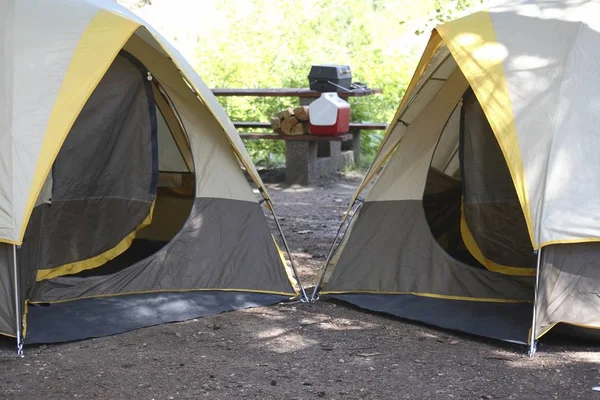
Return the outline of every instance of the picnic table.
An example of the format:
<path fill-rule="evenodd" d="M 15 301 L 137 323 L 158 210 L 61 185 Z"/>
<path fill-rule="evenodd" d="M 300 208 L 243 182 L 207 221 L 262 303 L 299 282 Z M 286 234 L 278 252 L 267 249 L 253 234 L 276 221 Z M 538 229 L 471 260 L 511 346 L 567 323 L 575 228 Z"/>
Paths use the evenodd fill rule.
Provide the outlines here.
<path fill-rule="evenodd" d="M 262 132 L 240 132 L 240 137 L 245 140 L 283 140 L 286 144 L 286 182 L 307 185 L 324 176 L 331 174 L 359 161 L 360 152 L 361 130 L 387 130 L 387 124 L 377 123 L 351 123 L 349 133 L 332 136 L 322 136 L 306 135 L 290 136 L 273 133 L 269 122 L 259 122 L 233 121 L 234 126 L 239 129 L 257 129 Z M 323 93 L 305 88 L 242 89 L 216 88 L 211 90 L 215 96 L 289 97 L 295 97 L 299 99 L 300 105 L 308 105 Z M 348 91 L 339 91 L 338 95 L 343 98 L 369 96 L 382 93 L 381 89 L 361 88 Z"/>
<path fill-rule="evenodd" d="M 293 97 L 314 99 L 320 97 L 321 92 L 316 91 L 305 88 L 288 88 L 266 89 L 242 89 L 216 88 L 211 90 L 215 96 L 243 96 L 266 97 Z M 381 89 L 363 88 L 365 89 L 355 89 L 348 91 L 341 91 L 337 93 L 342 98 L 367 96 L 383 93 Z"/>

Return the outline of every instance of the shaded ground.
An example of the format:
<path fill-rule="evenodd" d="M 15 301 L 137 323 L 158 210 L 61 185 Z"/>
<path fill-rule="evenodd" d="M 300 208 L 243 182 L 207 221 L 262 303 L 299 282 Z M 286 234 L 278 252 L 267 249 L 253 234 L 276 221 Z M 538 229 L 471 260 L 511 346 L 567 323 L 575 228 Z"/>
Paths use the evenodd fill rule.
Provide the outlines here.
<path fill-rule="evenodd" d="M 115 336 L 60 345 L 27 347 L 25 359 L 14 358 L 12 341 L 0 340 L 0 399 L 56 399 L 77 398 L 110 399 L 226 399 L 241 398 L 264 399 L 575 399 L 600 399 L 600 392 L 593 392 L 591 387 L 600 385 L 600 356 L 587 344 L 555 342 L 542 347 L 537 357 L 529 360 L 523 347 L 483 340 L 358 310 L 341 304 L 319 302 L 314 304 L 296 303 L 223 314 L 182 323 L 147 328 Z M 358 180 L 337 179 L 309 188 L 287 188 L 276 184 L 270 185 L 270 191 L 302 275 L 313 283 L 316 269 L 322 264 L 343 212 Z"/>
<path fill-rule="evenodd" d="M 321 181 L 310 187 L 290 186 L 280 183 L 268 184 L 268 189 L 275 205 L 275 211 L 293 253 L 294 259 L 305 286 L 314 286 L 318 278 L 318 273 L 325 261 L 342 219 L 349 206 L 352 197 L 361 181 L 361 177 L 352 175 L 340 179 L 336 178 Z M 276 227 L 273 221 L 269 219 L 272 229 L 276 232 Z"/>

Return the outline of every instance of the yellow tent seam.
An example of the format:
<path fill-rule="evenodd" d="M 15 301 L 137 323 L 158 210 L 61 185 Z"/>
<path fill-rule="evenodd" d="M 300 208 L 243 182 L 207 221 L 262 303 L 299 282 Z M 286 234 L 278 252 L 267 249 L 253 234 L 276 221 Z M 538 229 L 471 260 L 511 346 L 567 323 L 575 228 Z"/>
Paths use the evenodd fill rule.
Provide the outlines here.
<path fill-rule="evenodd" d="M 525 185 L 524 170 L 520 152 L 510 97 L 503 68 L 501 46 L 497 41 L 491 17 L 488 12 L 482 11 L 440 26 L 436 29 L 444 41 L 474 92 L 480 103 L 496 137 L 508 166 L 525 217 L 529 235 L 532 244 L 535 248 L 536 244 L 528 194 Z M 493 94 L 495 100 L 492 105 L 487 99 Z M 477 51 L 483 48 L 487 51 Z M 468 34 L 478 32 L 474 39 L 475 34 Z"/>
<path fill-rule="evenodd" d="M 139 230 L 151 225 L 155 203 L 154 200 L 150 207 L 150 211 L 144 220 L 130 233 L 115 246 L 108 250 L 102 253 L 84 260 L 82 260 L 67 264 L 51 269 L 38 270 L 36 280 L 39 281 L 50 279 L 65 275 L 75 274 L 85 270 L 96 268 L 115 258 L 129 249 Z"/>
<path fill-rule="evenodd" d="M 22 317 L 22 325 L 23 323 L 22 330 L 22 334 L 23 338 L 25 338 L 27 333 L 27 323 L 28 311 L 28 307 L 29 301 L 27 300 L 25 300 L 24 307 L 24 311 Z"/>
<path fill-rule="evenodd" d="M 200 289 L 164 289 L 156 290 L 138 291 L 118 293 L 95 295 L 62 300 L 50 301 L 30 301 L 31 304 L 55 304 L 81 300 L 88 299 L 102 298 L 122 296 L 133 295 L 153 294 L 158 293 L 182 293 L 191 292 L 212 291 L 235 292 L 240 292 L 264 294 L 270 294 L 294 297 L 298 295 L 298 293 L 292 292 L 284 292 L 263 290 L 222 288 L 204 288 Z"/>
<path fill-rule="evenodd" d="M 507 275 L 520 276 L 535 276 L 536 272 L 536 268 L 531 268 L 507 266 L 497 263 L 487 258 L 480 249 L 468 226 L 465 216 L 463 207 L 461 202 L 461 209 L 460 230 L 463 241 L 469 252 L 473 257 L 487 269 L 491 271 Z"/>
<path fill-rule="evenodd" d="M 509 299 L 489 298 L 483 298 L 462 296 L 446 295 L 431 293 L 426 293 L 406 291 L 406 292 L 381 291 L 359 290 L 350 290 L 346 291 L 325 291 L 321 292 L 321 295 L 349 294 L 367 294 L 390 295 L 413 295 L 421 297 L 425 297 L 452 300 L 479 302 L 506 303 L 530 303 L 530 301 Z"/>
<path fill-rule="evenodd" d="M 55 106 L 50 116 L 47 129 L 35 169 L 17 244 L 21 244 L 36 201 L 53 164 L 70 130 L 85 104 L 119 52 L 140 25 L 111 12 L 100 10 L 92 20 L 82 36 L 74 53 L 55 102 Z M 84 92 L 81 91 L 82 79 L 90 80 Z"/>
<path fill-rule="evenodd" d="M 282 263 L 282 267 L 283 267 L 286 273 L 286 276 L 292 288 L 293 288 L 296 292 L 299 284 L 296 279 L 293 273 L 293 271 L 290 266 L 289 268 L 285 260 L 284 254 L 277 243 L 273 234 L 271 234 L 273 241 Z"/>
<path fill-rule="evenodd" d="M 538 335 L 536 335 L 536 340 L 539 339 L 546 334 L 557 325 L 561 323 L 564 324 L 582 328 L 597 330 L 600 330 L 600 327 L 577 323 L 565 321 L 558 321 L 553 323 L 545 329 Z"/>

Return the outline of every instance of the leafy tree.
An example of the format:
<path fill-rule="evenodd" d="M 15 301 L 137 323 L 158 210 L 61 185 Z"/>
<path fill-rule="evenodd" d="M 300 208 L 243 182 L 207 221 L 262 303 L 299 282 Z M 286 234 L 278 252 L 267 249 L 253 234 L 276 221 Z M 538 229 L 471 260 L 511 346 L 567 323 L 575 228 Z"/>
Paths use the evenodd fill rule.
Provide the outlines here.
<path fill-rule="evenodd" d="M 483 4 L 486 0 L 437 0 L 435 3 L 435 11 L 429 19 L 424 27 L 415 31 L 415 34 L 418 35 L 431 30 L 436 26 L 453 20 L 463 15 L 473 7 L 479 4 Z"/>
<path fill-rule="evenodd" d="M 131 9 L 140 8 L 148 5 L 152 5 L 152 0 L 120 0 L 119 3 Z"/>
<path fill-rule="evenodd" d="M 307 75 L 312 64 L 323 63 L 347 64 L 351 66 L 354 80 L 382 89 L 384 94 L 361 98 L 351 99 L 353 121 L 389 122 L 393 116 L 411 76 L 427 38 L 422 32 L 432 29 L 433 25 L 459 16 L 480 0 L 302 0 L 152 0 L 152 5 L 134 10 L 155 26 L 180 49 L 206 83 L 212 87 L 251 88 L 308 87 Z M 297 105 L 299 100 L 292 98 L 219 97 L 232 120 L 245 121 L 268 121 L 269 117 L 284 108 Z M 277 164 L 283 162 L 283 142 L 265 141 L 248 141 L 247 147 L 254 160 L 260 164 Z M 369 163 L 377 148 L 384 133 L 376 131 L 363 135 L 362 159 Z"/>

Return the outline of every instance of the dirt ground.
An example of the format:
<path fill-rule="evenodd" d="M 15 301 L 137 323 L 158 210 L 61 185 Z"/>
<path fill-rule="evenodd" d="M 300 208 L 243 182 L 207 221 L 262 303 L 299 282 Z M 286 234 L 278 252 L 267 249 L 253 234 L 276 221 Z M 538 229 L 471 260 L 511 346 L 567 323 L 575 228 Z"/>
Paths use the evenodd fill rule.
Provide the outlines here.
<path fill-rule="evenodd" d="M 227 313 L 186 322 L 146 328 L 115 336 L 57 345 L 26 347 L 26 358 L 16 359 L 12 340 L 0 340 L 0 399 L 199 399 L 314 399 L 600 399 L 600 393 L 591 389 L 600 385 L 600 355 L 590 343 L 576 343 L 563 340 L 544 343 L 535 359 L 527 357 L 525 348 L 437 329 L 356 309 L 342 304 L 321 301 L 313 304 L 294 303 Z M 301 274 L 309 284 L 314 282 L 315 272 L 323 262 L 341 217 L 358 182 L 357 177 L 328 180 L 309 188 L 288 187 L 270 183 L 269 188 Z"/>

